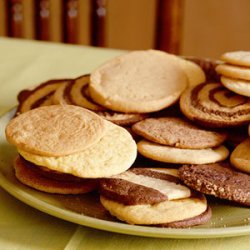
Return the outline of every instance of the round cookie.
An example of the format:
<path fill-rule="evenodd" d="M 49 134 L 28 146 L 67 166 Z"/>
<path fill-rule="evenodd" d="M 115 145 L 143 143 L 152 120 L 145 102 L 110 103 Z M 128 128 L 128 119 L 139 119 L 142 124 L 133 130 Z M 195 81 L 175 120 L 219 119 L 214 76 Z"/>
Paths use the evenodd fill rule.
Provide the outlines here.
<path fill-rule="evenodd" d="M 160 118 L 149 118 L 135 124 L 132 127 L 132 131 L 150 141 L 161 144 L 165 145 L 172 146 L 179 148 L 194 149 L 198 149 L 214 147 L 221 145 L 226 139 L 226 134 L 207 130 L 200 128 L 185 120 L 181 118 L 173 117 L 164 117 Z"/>
<path fill-rule="evenodd" d="M 194 189 L 203 193 L 211 195 L 224 199 L 230 200 L 250 207 L 250 175 L 239 172 L 236 171 L 229 166 L 229 164 L 221 163 L 214 163 L 216 164 L 198 165 L 186 165 L 182 166 L 179 170 L 179 176 L 186 185 Z"/>
<path fill-rule="evenodd" d="M 138 152 L 145 157 L 151 159 L 162 162 L 180 164 L 199 164 L 212 163 L 220 161 L 226 159 L 229 154 L 229 152 L 227 148 L 223 146 L 215 147 L 217 148 L 195 149 L 182 149 L 158 144 L 144 140 L 137 143 Z"/>
<path fill-rule="evenodd" d="M 99 141 L 105 133 L 105 120 L 94 113 L 80 107 L 69 105 L 53 105 L 51 106 L 41 107 L 24 113 L 11 120 L 7 126 L 5 131 L 7 140 L 12 144 L 24 151 L 34 154 L 46 156 L 59 156 L 71 154 L 79 152 L 91 146 Z"/>
<path fill-rule="evenodd" d="M 100 200 L 102 204 L 112 215 L 116 217 L 120 220 L 124 221 L 130 224 L 149 225 L 156 225 L 180 221 L 192 218 L 200 215 L 207 210 L 207 202 L 205 196 L 197 197 L 193 197 L 168 201 L 165 201 L 154 204 L 132 205 L 125 205 L 116 201 L 111 200 L 101 195 Z"/>
<path fill-rule="evenodd" d="M 113 200 L 117 201 L 126 205 L 153 204 L 164 201 L 168 200 L 172 200 L 184 198 L 187 198 L 191 196 L 191 190 L 185 186 L 180 183 L 178 176 L 178 172 L 176 169 L 152 168 L 131 168 L 125 172 L 105 179 L 101 180 L 100 185 L 100 193 L 107 198 Z"/>
<path fill-rule="evenodd" d="M 230 157 L 230 161 L 233 166 L 238 169 L 249 174 L 250 174 L 250 137 L 242 142 L 235 148 Z"/>
<path fill-rule="evenodd" d="M 136 144 L 132 137 L 127 130 L 110 122 L 104 120 L 105 126 L 105 132 L 99 141 L 86 149 L 78 153 L 65 156 L 55 157 L 47 157 L 34 154 L 28 153 L 18 148 L 18 151 L 23 158 L 39 166 L 43 166 L 49 169 L 64 173 L 66 173 L 83 178 L 97 178 L 108 177 L 125 171 L 132 165 L 136 158 L 137 152 Z"/>
<path fill-rule="evenodd" d="M 222 76 L 221 79 L 221 83 L 228 89 L 238 94 L 245 96 L 250 97 L 250 81 L 239 80 L 226 77 Z"/>
<path fill-rule="evenodd" d="M 96 103 L 115 111 L 130 113 L 144 113 L 157 111 L 169 106 L 177 100 L 186 87 L 188 83 L 185 73 L 172 57 L 166 53 L 158 51 L 151 50 L 147 51 L 136 51 L 125 54 L 110 60 L 92 72 L 89 87 L 90 95 Z"/>
<path fill-rule="evenodd" d="M 226 64 L 221 64 L 216 67 L 216 69 L 217 73 L 224 76 L 235 79 L 248 80 L 250 80 L 250 68 L 246 68 L 246 67 L 232 65 Z"/>
<path fill-rule="evenodd" d="M 96 180 L 83 179 L 76 181 L 59 180 L 48 178 L 48 176 L 44 176 L 42 175 L 31 167 L 27 166 L 18 156 L 14 162 L 14 166 L 16 178 L 22 183 L 35 189 L 49 193 L 66 194 L 75 194 L 86 193 L 91 191 L 97 188 L 98 184 Z"/>
<path fill-rule="evenodd" d="M 231 52 L 227 52 L 225 53 L 221 56 L 221 60 L 225 61 L 227 63 L 235 65 L 244 66 L 249 67 L 250 65 L 250 51 L 233 51 Z"/>
<path fill-rule="evenodd" d="M 229 127 L 238 126 L 250 123 L 250 99 L 246 97 L 236 94 L 228 90 L 222 85 L 218 83 L 204 83 L 196 86 L 192 88 L 187 89 L 181 96 L 180 101 L 180 107 L 182 112 L 186 116 L 191 120 L 200 124 L 207 127 Z"/>
<path fill-rule="evenodd" d="M 18 96 L 19 105 L 18 105 L 16 113 L 17 115 L 38 107 L 52 105 L 53 103 L 53 95 L 54 93 L 60 86 L 65 84 L 71 81 L 72 80 L 66 79 L 59 79 L 57 80 L 51 80 L 41 84 L 32 90 L 24 90 L 19 93 Z"/>

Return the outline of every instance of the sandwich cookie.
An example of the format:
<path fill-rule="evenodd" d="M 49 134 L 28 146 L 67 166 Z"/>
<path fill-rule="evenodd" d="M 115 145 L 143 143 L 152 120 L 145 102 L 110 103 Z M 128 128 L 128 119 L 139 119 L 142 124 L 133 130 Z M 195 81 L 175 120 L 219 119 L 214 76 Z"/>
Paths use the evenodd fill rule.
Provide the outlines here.
<path fill-rule="evenodd" d="M 250 175 L 243 173 L 237 171 L 233 169 L 226 163 L 214 163 L 216 164 L 198 165 L 186 165 L 182 166 L 179 170 L 179 177 L 186 185 L 195 190 L 224 199 L 230 200 L 250 207 Z"/>
<path fill-rule="evenodd" d="M 191 120 L 200 124 L 207 127 L 229 127 L 238 126 L 250 123 L 250 99 L 246 97 L 236 94 L 228 90 L 219 83 L 204 83 L 196 86 L 192 88 L 187 89 L 181 96 L 180 101 L 180 106 L 181 110 L 185 116 Z"/>
<path fill-rule="evenodd" d="M 59 79 L 57 80 L 51 80 L 41 84 L 32 90 L 25 90 L 21 91 L 18 95 L 18 98 L 19 104 L 17 108 L 16 115 L 20 114 L 35 108 L 42 106 L 48 106 L 53 104 L 53 95 L 54 93 L 60 86 L 65 84 L 71 81 L 72 80 L 66 79 Z"/>
<path fill-rule="evenodd" d="M 144 113 L 158 111 L 169 106 L 178 100 L 180 94 L 184 91 L 188 84 L 188 81 L 185 73 L 173 57 L 164 52 L 158 51 L 151 50 L 147 51 L 136 51 L 128 53 L 112 59 L 99 67 L 91 73 L 89 89 L 91 98 L 99 104 L 109 109 L 116 111 L 128 113 Z"/>
<path fill-rule="evenodd" d="M 209 220 L 211 216 L 211 210 L 209 216 L 209 211 L 205 197 L 202 195 L 193 194 L 191 190 L 180 183 L 178 176 L 178 171 L 175 169 L 167 169 L 133 168 L 123 173 L 100 181 L 100 200 L 103 206 L 115 217 L 130 224 L 149 225 L 175 227 L 187 227 L 196 225 Z M 200 218 L 204 218 L 206 220 L 198 219 Z"/>
<path fill-rule="evenodd" d="M 133 124 L 144 119 L 148 116 L 147 114 L 133 113 L 121 113 L 112 111 L 97 104 L 92 100 L 89 94 L 89 81 L 90 75 L 84 75 L 76 79 L 63 85 L 56 90 L 53 96 L 53 100 L 54 104 L 70 104 L 86 108 L 94 112 L 103 118 L 116 124 L 122 126 L 128 126 Z"/>
<path fill-rule="evenodd" d="M 226 159 L 229 154 L 229 150 L 224 146 L 219 146 L 214 148 L 196 149 L 185 149 L 173 147 L 165 145 L 161 145 L 156 143 L 145 140 L 142 140 L 137 143 L 138 152 L 145 157 L 154 160 L 162 162 L 178 164 L 199 164 L 212 163 L 220 161 Z"/>
<path fill-rule="evenodd" d="M 133 125 L 132 128 L 133 132 L 143 137 L 148 140 L 153 142 L 178 148 L 191 149 L 199 149 L 215 147 L 221 145 L 225 140 L 227 136 L 226 133 L 221 133 L 213 131 L 206 130 L 199 127 L 184 119 L 175 117 L 163 117 L 159 118 L 148 118 Z"/>
<path fill-rule="evenodd" d="M 62 174 L 58 172 L 57 174 L 53 173 L 53 175 L 50 170 L 45 171 L 41 170 L 39 171 L 40 167 L 33 164 L 29 162 L 24 160 L 22 157 L 18 156 L 14 162 L 15 175 L 18 180 L 24 184 L 37 190 L 49 193 L 68 194 L 78 194 L 90 192 L 98 187 L 98 181 L 94 179 L 88 179 L 78 178 L 74 176 L 70 175 Z"/>
<path fill-rule="evenodd" d="M 250 174 L 250 138 L 248 138 L 242 142 L 235 148 L 230 157 L 230 161 L 233 166 L 238 169 L 249 174 Z"/>

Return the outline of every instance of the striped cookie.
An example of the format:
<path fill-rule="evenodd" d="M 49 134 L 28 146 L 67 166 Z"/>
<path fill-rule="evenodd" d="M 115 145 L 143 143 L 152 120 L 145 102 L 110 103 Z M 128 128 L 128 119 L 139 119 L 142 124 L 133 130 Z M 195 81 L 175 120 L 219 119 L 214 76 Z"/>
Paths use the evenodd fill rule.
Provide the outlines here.
<path fill-rule="evenodd" d="M 123 173 L 101 181 L 100 184 L 100 193 L 107 198 L 113 200 L 117 201 L 126 205 L 152 204 L 168 200 L 172 200 L 191 197 L 191 193 L 190 189 L 181 184 L 178 175 L 178 171 L 175 169 L 151 168 L 133 168 Z"/>
<path fill-rule="evenodd" d="M 97 180 L 83 179 L 77 178 L 73 176 L 63 176 L 63 179 L 59 180 L 59 179 L 49 177 L 49 174 L 42 174 L 42 171 L 37 171 L 38 167 L 31 164 L 26 161 L 18 156 L 14 162 L 15 175 L 18 180 L 24 184 L 35 189 L 45 192 L 49 193 L 66 194 L 75 194 L 86 193 L 92 191 L 97 188 L 98 184 Z M 56 175 L 54 174 L 52 177 Z"/>
<path fill-rule="evenodd" d="M 220 161 L 226 159 L 229 154 L 229 152 L 227 148 L 223 146 L 219 146 L 214 148 L 198 149 L 182 149 L 158 144 L 144 140 L 137 143 L 138 152 L 145 157 L 154 160 L 162 162 L 178 164 L 199 164 L 212 163 Z"/>
<path fill-rule="evenodd" d="M 186 90 L 182 95 L 180 99 L 180 107 L 183 114 L 189 118 L 189 119 L 199 123 L 204 126 L 209 127 L 229 127 L 238 126 L 250 123 L 250 99 L 246 97 L 236 94 L 228 90 L 222 85 L 218 83 L 205 83 Z"/>
<path fill-rule="evenodd" d="M 195 190 L 224 199 L 230 200 L 250 207 L 250 175 L 243 173 L 237 171 L 230 167 L 230 165 L 226 163 L 214 163 L 216 164 L 196 165 L 186 165 L 182 166 L 179 170 L 179 176 L 186 185 Z"/>
<path fill-rule="evenodd" d="M 242 142 L 235 148 L 230 157 L 230 161 L 233 166 L 238 169 L 249 174 L 250 174 L 250 138 L 248 138 Z"/>
<path fill-rule="evenodd" d="M 66 79 L 59 79 L 57 80 L 51 80 L 41 84 L 32 90 L 25 90 L 21 91 L 18 95 L 18 98 L 19 104 L 17 108 L 16 115 L 21 114 L 35 108 L 43 106 L 48 106 L 53 104 L 53 95 L 54 93 L 60 86 L 65 84 L 71 81 L 72 80 Z"/>
<path fill-rule="evenodd" d="M 132 127 L 132 131 L 150 141 L 161 144 L 165 145 L 172 146 L 179 148 L 194 149 L 198 149 L 215 147 L 221 145 L 225 140 L 227 136 L 225 133 L 222 133 L 206 130 L 194 125 L 188 121 L 184 119 L 175 117 L 164 117 L 160 118 L 149 118 L 135 124 Z"/>

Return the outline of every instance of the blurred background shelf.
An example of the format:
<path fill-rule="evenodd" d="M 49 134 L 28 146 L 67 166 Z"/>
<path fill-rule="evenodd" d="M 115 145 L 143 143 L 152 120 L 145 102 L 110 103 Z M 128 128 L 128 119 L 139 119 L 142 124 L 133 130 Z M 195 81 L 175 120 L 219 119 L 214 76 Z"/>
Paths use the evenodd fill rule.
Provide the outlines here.
<path fill-rule="evenodd" d="M 249 30 L 250 20 L 249 10 L 250 6 L 249 0 L 178 0 L 0 0 L 0 36 L 5 36 L 77 44 L 89 45 L 130 50 L 155 48 L 178 54 L 217 58 L 226 51 L 235 50 L 250 50 L 250 34 Z"/>

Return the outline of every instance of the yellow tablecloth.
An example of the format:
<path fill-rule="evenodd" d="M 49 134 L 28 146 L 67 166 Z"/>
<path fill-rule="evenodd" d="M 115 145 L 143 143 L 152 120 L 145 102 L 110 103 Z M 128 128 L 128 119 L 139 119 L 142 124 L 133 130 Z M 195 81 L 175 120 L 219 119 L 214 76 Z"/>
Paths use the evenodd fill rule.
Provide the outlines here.
<path fill-rule="evenodd" d="M 117 249 L 121 250 L 130 249 L 154 249 L 161 250 L 169 249 L 173 250 L 178 249 L 211 249 L 215 250 L 246 249 L 250 249 L 250 236 L 246 236 L 214 239 L 194 239 L 186 240 L 150 238 L 125 235 L 97 230 L 78 225 L 55 218 L 32 208 L 15 199 L 6 192 L 0 188 L 0 249 L 9 249 L 13 250 L 18 249 L 49 249 L 53 250 L 62 249 L 70 250 L 77 249 L 84 249 L 93 250 L 98 249 L 107 250 Z M 80 46 L 76 46 L 10 39 L 0 38 L 0 114 L 2 114 L 16 104 L 16 95 L 20 90 L 53 78 L 65 78 L 76 77 L 88 73 L 107 59 L 123 53 L 122 51 Z"/>

